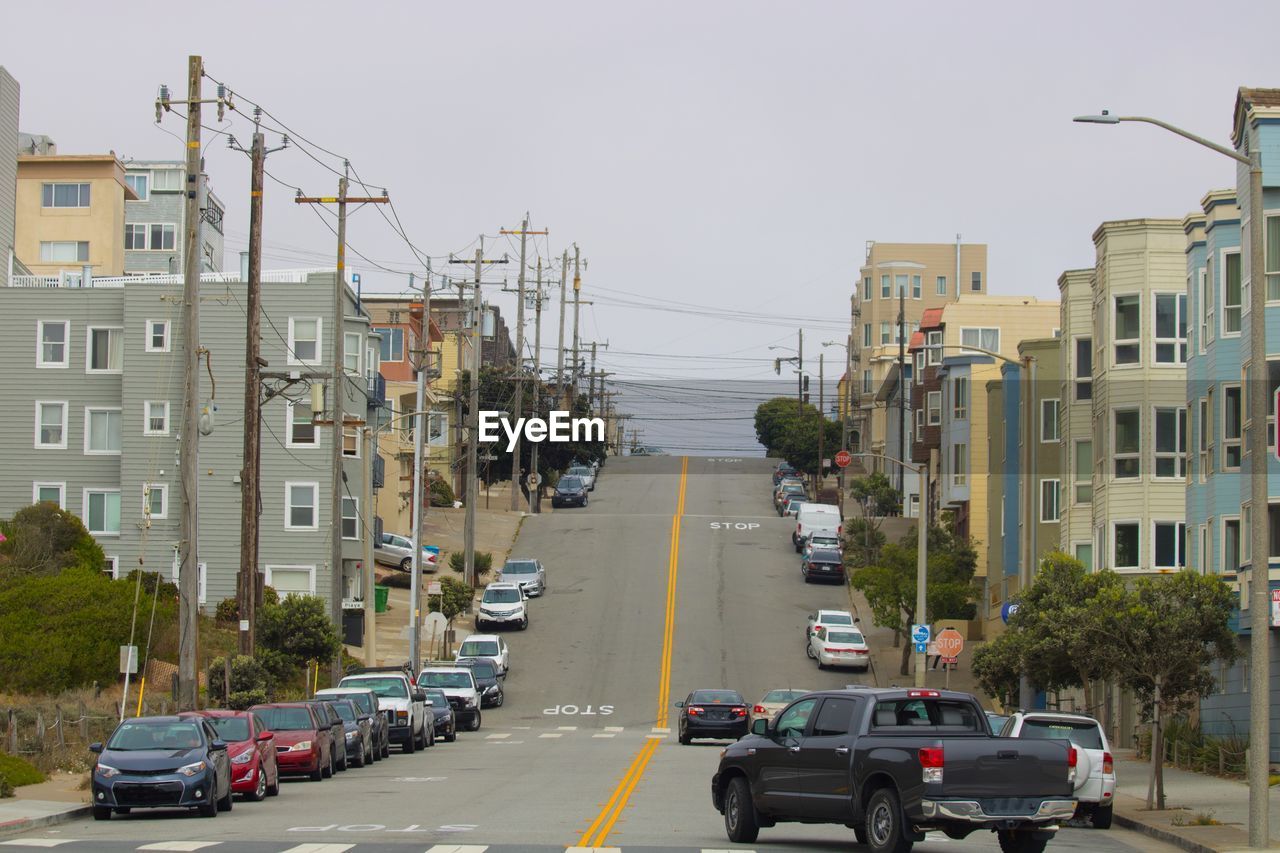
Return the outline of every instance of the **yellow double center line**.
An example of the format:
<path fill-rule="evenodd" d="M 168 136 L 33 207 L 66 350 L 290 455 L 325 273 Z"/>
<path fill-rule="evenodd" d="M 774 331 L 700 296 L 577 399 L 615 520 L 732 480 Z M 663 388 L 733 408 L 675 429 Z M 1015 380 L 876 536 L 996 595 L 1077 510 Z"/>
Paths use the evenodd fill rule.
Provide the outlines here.
<path fill-rule="evenodd" d="M 656 719 L 655 728 L 668 727 L 671 666 L 673 654 L 680 529 L 685 506 L 688 460 L 683 457 L 676 506 L 671 526 L 662 652 L 661 656 Z M 577 847 L 603 847 L 616 822 L 621 816 L 653 755 L 662 741 L 662 736 L 649 737 L 633 759 L 608 801 L 577 842 Z"/>

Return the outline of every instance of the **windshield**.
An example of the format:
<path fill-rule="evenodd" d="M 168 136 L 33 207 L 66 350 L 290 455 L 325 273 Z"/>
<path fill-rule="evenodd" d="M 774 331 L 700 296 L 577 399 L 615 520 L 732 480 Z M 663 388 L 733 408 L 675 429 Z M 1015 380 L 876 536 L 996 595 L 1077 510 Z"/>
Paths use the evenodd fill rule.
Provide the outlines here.
<path fill-rule="evenodd" d="M 522 600 L 520 592 L 516 589 L 504 588 L 497 589 L 491 588 L 487 588 L 482 599 L 482 603 L 516 603 Z M 491 653 L 496 653 L 496 649 Z"/>
<path fill-rule="evenodd" d="M 504 574 L 515 574 L 536 573 L 537 569 L 537 564 L 533 561 L 509 561 L 504 566 L 502 570 Z"/>
<path fill-rule="evenodd" d="M 478 678 L 496 679 L 496 669 L 492 663 L 487 661 L 475 661 L 469 665 L 474 675 Z"/>
<path fill-rule="evenodd" d="M 558 489 L 564 491 L 578 490 L 582 488 L 583 484 L 580 478 L 572 476 L 567 476 L 560 479 L 557 486 Z"/>
<path fill-rule="evenodd" d="M 428 671 L 422 673 L 419 678 L 419 685 L 446 688 L 473 688 L 472 676 L 464 672 L 436 671 Z"/>
<path fill-rule="evenodd" d="M 841 554 L 837 551 L 829 549 L 815 549 L 812 553 L 810 558 L 811 562 L 838 563 L 842 562 Z"/>
<path fill-rule="evenodd" d="M 771 704 L 778 704 L 787 703 L 806 694 L 808 691 L 789 689 L 779 689 L 768 692 L 761 702 Z"/>
<path fill-rule="evenodd" d="M 345 722 L 354 722 L 357 716 L 352 705 L 347 702 L 336 702 L 331 704 L 340 718 Z"/>
<path fill-rule="evenodd" d="M 492 656 L 499 654 L 498 644 L 494 641 L 468 641 L 463 643 L 458 652 L 458 657 Z"/>
<path fill-rule="evenodd" d="M 230 742 L 241 742 L 250 740 L 249 719 L 241 717 L 212 717 L 207 720 L 222 740 Z"/>
<path fill-rule="evenodd" d="M 433 707 L 440 708 L 444 708 L 448 707 L 448 703 L 447 696 L 439 692 L 432 692 L 428 694 L 428 698 Z"/>
<path fill-rule="evenodd" d="M 353 702 L 362 714 L 371 714 L 373 711 L 371 703 L 371 699 L 367 693 L 354 693 L 352 694 L 341 694 L 341 698 Z"/>
<path fill-rule="evenodd" d="M 735 691 L 727 690 L 699 690 L 692 694 L 689 701 L 694 703 L 745 704 L 742 696 Z"/>
<path fill-rule="evenodd" d="M 192 722 L 172 722 L 162 723 L 133 721 L 121 724 L 115 731 L 106 745 L 108 749 L 129 751 L 138 750 L 183 750 L 201 747 L 204 742 L 199 725 Z"/>
<path fill-rule="evenodd" d="M 1022 738 L 1050 739 L 1067 740 L 1077 747 L 1088 749 L 1104 749 L 1098 724 L 1080 721 L 1025 719 L 1019 734 Z"/>
<path fill-rule="evenodd" d="M 267 729 L 273 731 L 296 731 L 314 729 L 314 724 L 308 709 L 296 707 L 261 708 L 257 712 L 262 718 Z"/>
<path fill-rule="evenodd" d="M 398 678 L 348 678 L 341 681 L 340 686 L 344 687 L 361 688 L 372 690 L 377 696 L 392 698 L 408 698 L 408 690 L 405 682 Z"/>
<path fill-rule="evenodd" d="M 828 642 L 837 643 L 862 644 L 864 641 L 863 635 L 858 632 L 842 631 L 831 631 L 827 636 Z"/>
<path fill-rule="evenodd" d="M 846 614 L 838 613 L 824 613 L 819 615 L 819 622 L 828 625 L 854 625 L 852 617 Z"/>

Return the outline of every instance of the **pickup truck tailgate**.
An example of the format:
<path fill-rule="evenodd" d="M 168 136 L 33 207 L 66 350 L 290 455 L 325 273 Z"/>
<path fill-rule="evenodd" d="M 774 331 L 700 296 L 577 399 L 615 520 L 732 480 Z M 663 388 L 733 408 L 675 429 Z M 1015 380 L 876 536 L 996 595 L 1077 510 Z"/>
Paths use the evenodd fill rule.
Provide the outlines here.
<path fill-rule="evenodd" d="M 1061 741 L 978 737 L 943 739 L 944 766 L 942 794 L 945 798 L 1072 797 L 1074 788 L 1068 777 L 1068 746 Z"/>

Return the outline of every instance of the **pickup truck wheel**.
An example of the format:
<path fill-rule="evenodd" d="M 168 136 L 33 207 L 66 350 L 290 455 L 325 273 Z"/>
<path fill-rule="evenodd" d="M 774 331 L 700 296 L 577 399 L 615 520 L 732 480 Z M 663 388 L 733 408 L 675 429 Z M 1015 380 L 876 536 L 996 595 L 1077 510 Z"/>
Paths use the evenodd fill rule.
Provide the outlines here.
<path fill-rule="evenodd" d="M 1099 807 L 1094 810 L 1091 816 L 1091 824 L 1096 829 L 1108 829 L 1112 826 L 1113 810 L 1112 806 Z"/>
<path fill-rule="evenodd" d="M 1040 833 L 1023 832 L 1010 830 L 999 830 L 997 834 L 1000 847 L 1003 853 L 1042 853 L 1046 848 L 1048 837 L 1038 837 Z"/>
<path fill-rule="evenodd" d="M 745 778 L 739 776 L 732 779 L 725 795 L 724 819 L 727 837 L 734 843 L 754 843 L 759 835 L 759 827 L 749 786 Z"/>
<path fill-rule="evenodd" d="M 411 733 L 409 737 L 402 743 L 402 754 L 413 754 L 416 750 L 416 737 Z"/>
<path fill-rule="evenodd" d="M 868 844 L 868 838 L 865 826 L 855 826 L 853 827 L 856 843 L 864 846 Z"/>
<path fill-rule="evenodd" d="M 867 844 L 874 853 L 909 853 L 913 844 L 906 836 L 902 812 L 897 792 L 890 788 L 880 788 L 873 794 L 868 805 L 866 821 Z"/>

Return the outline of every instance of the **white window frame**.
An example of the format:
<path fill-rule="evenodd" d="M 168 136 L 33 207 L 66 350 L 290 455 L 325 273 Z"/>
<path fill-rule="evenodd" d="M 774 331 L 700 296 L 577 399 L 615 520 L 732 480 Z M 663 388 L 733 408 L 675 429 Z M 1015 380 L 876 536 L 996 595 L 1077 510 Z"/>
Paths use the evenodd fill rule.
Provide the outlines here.
<path fill-rule="evenodd" d="M 96 531 L 90 528 L 89 509 L 89 500 L 91 494 L 115 495 L 118 503 L 118 516 L 123 514 L 120 499 L 121 490 L 117 488 L 84 488 L 82 494 L 82 519 L 88 532 L 96 537 L 107 536 L 120 537 L 120 530 L 112 531 L 106 530 Z"/>
<path fill-rule="evenodd" d="M 318 316 L 290 316 L 288 320 L 287 363 L 293 365 L 317 366 L 322 363 L 324 353 L 323 344 L 323 318 Z M 301 359 L 296 354 L 296 345 L 298 339 L 296 335 L 296 325 L 297 321 L 314 321 L 316 332 L 315 343 L 316 353 L 314 359 Z"/>
<path fill-rule="evenodd" d="M 425 417 L 427 423 L 426 446 L 431 447 L 446 447 L 450 446 L 449 435 L 449 413 L 444 411 L 433 411 L 427 413 Z M 433 420 L 442 421 L 444 426 L 437 434 L 433 435 L 432 426 Z"/>
<path fill-rule="evenodd" d="M 925 359 L 925 354 L 922 350 L 915 353 L 914 362 L 915 360 L 914 377 L 915 384 L 923 384 L 924 379 Z"/>
<path fill-rule="evenodd" d="M 1222 457 L 1220 471 L 1239 471 L 1241 467 L 1240 463 L 1243 459 L 1244 407 L 1244 392 L 1241 383 L 1224 383 L 1222 387 L 1221 424 L 1219 433 L 1221 437 Z M 1239 432 L 1235 438 L 1228 438 L 1227 421 L 1228 393 L 1231 389 L 1237 392 L 1238 408 L 1237 424 Z M 1239 461 L 1233 466 L 1228 463 L 1228 450 L 1231 446 L 1239 449 Z"/>
<path fill-rule="evenodd" d="M 1060 398 L 1041 398 L 1039 407 L 1040 423 L 1040 443 L 1050 443 L 1055 444 L 1061 442 L 1061 428 L 1059 412 Z M 1049 423 L 1046 414 L 1047 410 L 1052 412 L 1053 435 L 1046 436 L 1046 427 Z"/>
<path fill-rule="evenodd" d="M 288 564 L 267 564 L 265 567 L 265 577 L 264 581 L 267 586 L 274 586 L 273 579 L 273 573 L 278 570 L 295 571 L 305 570 L 309 572 L 310 580 L 308 594 L 312 595 L 316 594 L 316 565 Z"/>
<path fill-rule="evenodd" d="M 1077 403 L 1091 402 L 1093 388 L 1092 371 L 1093 342 L 1091 336 L 1076 336 L 1072 339 L 1072 346 L 1070 354 L 1073 401 Z M 1080 370 L 1079 347 L 1083 341 L 1090 354 L 1090 372 L 1088 376 L 1081 375 Z M 1080 390 L 1082 386 L 1089 386 L 1089 397 L 1082 397 Z"/>
<path fill-rule="evenodd" d="M 935 286 L 936 290 L 936 295 L 941 296 L 946 296 L 948 292 L 947 289 L 947 276 L 943 275 L 936 276 Z"/>
<path fill-rule="evenodd" d="M 1219 545 L 1218 550 L 1221 573 L 1237 574 L 1243 562 L 1244 546 L 1244 525 L 1240 515 L 1224 515 L 1219 518 Z M 1229 522 L 1234 522 L 1236 526 L 1236 550 L 1237 556 L 1235 565 L 1230 565 L 1226 559 L 1226 531 Z"/>
<path fill-rule="evenodd" d="M 51 264 L 83 264 L 89 262 L 91 248 L 88 240 L 49 240 L 47 241 L 40 241 L 39 248 L 40 263 Z M 56 247 L 64 247 L 68 245 L 74 245 L 76 249 L 74 259 L 56 257 Z"/>
<path fill-rule="evenodd" d="M 926 342 L 927 364 L 933 366 L 941 364 L 943 356 L 943 332 L 939 330 L 926 332 Z"/>
<path fill-rule="evenodd" d="M 143 425 L 142 432 L 144 436 L 168 436 L 170 432 L 170 400 L 144 400 Z M 160 430 L 154 430 L 151 425 L 151 407 L 158 404 L 163 407 L 164 428 Z"/>
<path fill-rule="evenodd" d="M 1127 369 L 1140 368 L 1142 364 L 1142 356 L 1141 339 L 1142 335 L 1141 322 L 1143 295 L 1140 291 L 1113 293 L 1109 301 L 1111 350 L 1110 364 L 1115 369 Z M 1118 299 L 1133 297 L 1138 300 L 1138 337 L 1118 339 L 1117 330 Z M 1135 347 L 1138 357 L 1133 361 L 1120 362 L 1117 357 L 1118 348 L 1122 346 Z"/>
<path fill-rule="evenodd" d="M 372 331 L 379 335 L 379 351 L 381 348 L 383 339 L 387 342 L 389 357 L 385 358 L 380 358 L 381 363 L 401 363 L 405 360 L 407 336 L 403 327 L 397 326 L 373 326 Z M 397 331 L 399 334 L 400 340 L 399 355 L 397 356 L 394 344 Z M 390 333 L 384 337 L 384 333 Z"/>
<path fill-rule="evenodd" d="M 1109 454 L 1112 461 L 1109 479 L 1113 481 L 1139 481 L 1142 477 L 1142 428 L 1141 407 L 1125 405 L 1112 407 L 1108 426 L 1110 431 Z M 1117 430 L 1116 416 L 1123 412 L 1135 412 L 1138 417 L 1138 426 L 1137 431 L 1139 439 L 1137 450 L 1120 453 L 1117 446 Z M 1135 459 L 1138 464 L 1138 473 L 1134 476 L 1118 476 L 1116 463 L 1122 460 Z"/>
<path fill-rule="evenodd" d="M 976 354 L 983 354 L 980 350 L 988 350 L 996 353 L 1000 352 L 1001 334 L 1001 327 L 961 327 L 959 334 L 960 345 L 962 352 L 968 352 Z M 985 332 L 995 332 L 995 346 L 989 347 L 982 347 L 982 340 Z M 965 332 L 977 332 L 978 336 L 977 344 L 964 344 Z"/>
<path fill-rule="evenodd" d="M 1109 551 L 1110 561 L 1110 568 L 1115 571 L 1140 571 L 1142 561 L 1141 557 L 1143 540 L 1142 533 L 1142 520 L 1135 518 L 1130 518 L 1113 520 L 1110 524 Z M 1129 566 L 1119 566 L 1116 562 L 1116 546 L 1117 542 L 1116 531 L 1119 526 L 1132 526 L 1137 529 L 1138 541 L 1137 565 Z"/>
<path fill-rule="evenodd" d="M 1209 532 L 1214 524 L 1214 519 L 1210 518 L 1207 524 L 1201 524 L 1197 526 L 1197 541 L 1198 569 L 1201 574 L 1207 574 L 1210 560 L 1210 543 Z"/>
<path fill-rule="evenodd" d="M 83 454 L 89 456 L 118 456 L 122 454 L 124 431 L 123 415 L 121 407 L 95 406 L 85 406 L 84 411 L 84 442 Z M 96 413 L 102 413 L 107 414 L 114 413 L 120 416 L 120 428 L 121 448 L 114 450 L 95 450 L 90 448 L 90 442 L 92 433 L 91 424 L 91 416 Z"/>
<path fill-rule="evenodd" d="M 1040 480 L 1039 487 L 1039 523 L 1059 523 L 1061 515 L 1061 479 L 1045 478 Z M 1054 512 L 1053 517 L 1046 517 L 1046 486 L 1052 485 L 1053 507 Z"/>
<path fill-rule="evenodd" d="M 131 187 L 138 199 L 126 201 L 137 201 L 141 202 L 149 199 L 151 180 L 151 176 L 149 171 L 126 171 L 125 180 L 127 185 Z M 135 183 L 130 183 L 131 180 L 135 182 L 141 181 L 143 187 L 140 192 Z"/>
<path fill-rule="evenodd" d="M 169 320 L 147 319 L 145 323 L 144 351 L 148 353 L 166 353 L 171 351 L 171 324 Z M 163 345 L 158 348 L 154 346 L 154 328 L 157 324 L 163 328 Z"/>
<path fill-rule="evenodd" d="M 879 345 L 884 346 L 889 345 L 893 340 L 893 324 L 889 321 L 880 321 Z"/>
<path fill-rule="evenodd" d="M 359 541 L 361 538 L 360 533 L 362 526 L 362 521 L 359 508 L 359 498 L 344 496 L 341 499 L 341 539 L 351 541 Z M 354 520 L 355 531 L 353 535 L 347 535 L 346 526 L 348 522 Z M 347 511 L 348 501 L 354 508 L 354 516 L 347 515 Z"/>
<path fill-rule="evenodd" d="M 864 369 L 862 379 L 862 393 L 867 394 L 872 393 L 874 389 L 874 380 L 873 371 L 870 369 Z"/>
<path fill-rule="evenodd" d="M 1093 464 L 1096 460 L 1093 451 L 1093 438 L 1084 439 L 1077 439 L 1073 441 L 1071 450 L 1072 454 L 1072 490 L 1071 505 L 1078 506 L 1092 503 L 1092 474 Z M 1079 448 L 1081 444 L 1090 444 L 1090 462 L 1088 479 L 1079 479 Z M 1079 500 L 1079 489 L 1085 486 L 1090 489 L 1090 500 Z"/>
<path fill-rule="evenodd" d="M 86 334 L 85 373 L 90 374 L 122 374 L 124 358 L 124 328 L 119 326 L 87 326 Z M 108 359 L 110 359 L 112 332 L 118 342 L 120 366 L 114 368 L 92 368 L 94 332 L 108 332 Z"/>
<path fill-rule="evenodd" d="M 67 440 L 69 427 L 69 401 L 61 400 L 37 400 L 34 404 L 34 449 L 66 450 L 68 446 Z M 61 441 L 56 443 L 41 443 L 41 407 L 46 405 L 56 405 L 62 407 L 61 430 Z"/>
<path fill-rule="evenodd" d="M 145 251 L 156 252 L 174 252 L 178 251 L 177 230 L 175 223 L 154 222 L 156 223 L 133 223 L 134 225 L 143 224 L 146 229 L 146 246 Z M 157 246 L 152 231 L 160 227 L 162 236 L 161 245 Z M 173 246 L 164 246 L 163 235 L 170 232 L 173 236 Z"/>
<path fill-rule="evenodd" d="M 953 443 L 951 455 L 952 459 L 951 482 L 954 487 L 967 486 L 968 462 L 968 445 L 964 443 Z"/>
<path fill-rule="evenodd" d="M 41 188 L 42 196 L 42 208 L 49 209 L 86 209 L 91 207 L 92 202 L 91 181 L 44 181 Z M 57 186 L 77 186 L 77 203 L 73 205 L 62 205 L 56 204 L 56 190 Z M 48 187 L 49 191 L 48 204 L 45 203 L 45 191 Z M 84 203 L 80 203 L 83 197 Z"/>
<path fill-rule="evenodd" d="M 918 274 L 913 274 L 911 278 L 911 298 L 917 300 L 922 299 L 922 275 Z"/>
<path fill-rule="evenodd" d="M 107 568 L 103 568 L 103 573 L 108 575 L 114 580 L 119 580 L 119 560 L 118 556 L 112 555 L 104 555 L 104 563 Z"/>
<path fill-rule="evenodd" d="M 148 517 L 152 520 L 163 520 L 168 518 L 168 483 L 143 483 L 142 487 L 143 495 L 143 506 L 142 510 L 144 519 Z M 161 505 L 159 513 L 149 511 L 148 492 L 154 493 L 158 492 L 161 496 Z"/>
<path fill-rule="evenodd" d="M 1280 209 L 1264 210 L 1264 277 L 1265 295 L 1267 304 L 1275 304 L 1280 302 L 1280 263 L 1273 267 L 1273 263 L 1278 259 L 1270 257 L 1271 253 L 1267 251 L 1267 239 L 1269 220 L 1280 219 Z M 1272 283 L 1276 285 L 1275 291 L 1276 295 L 1272 297 Z"/>
<path fill-rule="evenodd" d="M 345 372 L 350 376 L 362 376 L 362 335 L 357 332 L 344 332 L 344 343 L 343 352 Z M 352 361 L 354 357 L 354 368 Z"/>
<path fill-rule="evenodd" d="M 1246 287 L 1246 278 L 1241 249 L 1237 248 L 1233 250 L 1224 249 L 1219 251 L 1220 260 L 1219 268 L 1222 284 L 1221 288 L 1223 303 L 1220 319 L 1221 326 L 1218 333 L 1221 338 L 1236 338 L 1240 337 L 1243 324 L 1243 317 L 1246 312 L 1247 301 L 1245 297 Z M 1234 331 L 1228 331 L 1227 326 L 1228 313 L 1231 307 L 1227 302 L 1227 274 L 1228 268 L 1227 257 L 1235 256 L 1240 276 L 1240 304 L 1233 307 L 1239 312 L 1239 324 L 1241 328 Z"/>
<path fill-rule="evenodd" d="M 1090 540 L 1075 540 L 1070 543 L 1070 555 L 1080 561 L 1079 552 L 1079 548 L 1084 545 L 1090 549 L 1090 565 L 1086 568 L 1089 573 L 1096 571 L 1096 555 L 1094 551 L 1095 544 Z"/>
<path fill-rule="evenodd" d="M 942 395 L 941 391 L 931 391 L 926 393 L 926 403 L 927 417 L 926 422 L 928 426 L 937 426 L 941 424 L 942 406 Z"/>
<path fill-rule="evenodd" d="M 1162 525 L 1167 526 L 1172 524 L 1175 528 L 1175 564 L 1177 560 L 1177 551 L 1182 550 L 1182 557 L 1185 564 L 1186 560 L 1186 532 L 1187 526 L 1185 522 L 1173 519 L 1160 519 L 1151 521 L 1151 545 L 1152 569 L 1156 571 L 1176 571 L 1183 567 L 1175 565 L 1157 565 L 1157 547 L 1156 532 L 1158 527 Z"/>
<path fill-rule="evenodd" d="M 1152 366 L 1159 368 L 1180 368 L 1185 367 L 1189 348 L 1186 336 L 1169 338 L 1158 337 L 1158 305 L 1161 298 L 1173 298 L 1175 307 L 1174 313 L 1175 335 L 1180 321 L 1185 327 L 1189 327 L 1186 321 L 1187 294 L 1167 291 L 1153 292 L 1151 302 Z M 1173 346 L 1175 361 L 1162 361 L 1157 357 L 1160 345 Z"/>
<path fill-rule="evenodd" d="M 162 169 L 152 169 L 151 174 L 151 192 L 179 192 L 182 188 L 182 170 L 178 168 L 166 168 Z M 164 176 L 165 180 L 160 180 L 160 176 Z"/>
<path fill-rule="evenodd" d="M 1204 484 L 1211 473 L 1213 449 L 1212 436 L 1212 428 L 1213 414 L 1211 397 L 1201 397 L 1196 401 L 1198 414 L 1197 421 L 1198 430 L 1197 435 L 1197 445 L 1198 457 L 1197 476 L 1199 483 Z"/>
<path fill-rule="evenodd" d="M 983 284 L 981 271 L 976 270 L 971 272 L 970 283 L 970 292 L 981 292 Z"/>
<path fill-rule="evenodd" d="M 341 452 L 342 458 L 353 459 L 359 459 L 361 456 L 361 436 L 359 428 L 355 426 L 348 427 L 344 425 L 343 430 L 343 446 Z M 354 452 L 348 452 L 347 447 L 348 438 L 354 437 Z"/>
<path fill-rule="evenodd" d="M 1204 342 L 1206 346 L 1215 340 L 1217 332 L 1217 318 L 1216 301 L 1217 295 L 1212 276 L 1212 263 L 1207 261 L 1206 266 L 1200 270 L 1201 284 L 1201 292 L 1205 300 L 1205 306 L 1204 325 L 1206 334 Z M 1201 353 L 1205 351 L 1202 346 Z"/>
<path fill-rule="evenodd" d="M 37 320 L 37 334 L 36 367 L 40 369 L 64 369 L 69 367 L 70 343 L 70 320 Z M 44 333 L 45 327 L 59 326 L 63 327 L 62 356 L 61 361 L 49 361 L 44 359 Z"/>
<path fill-rule="evenodd" d="M 127 252 L 148 250 L 149 225 L 145 223 L 126 222 L 124 226 L 124 250 Z"/>
<path fill-rule="evenodd" d="M 952 378 L 952 394 L 953 420 L 967 420 L 967 414 L 969 393 L 969 378 L 964 376 L 957 376 Z"/>
<path fill-rule="evenodd" d="M 872 324 L 870 323 L 863 323 L 863 346 L 869 348 L 873 345 Z"/>
<path fill-rule="evenodd" d="M 925 413 L 924 409 L 915 409 L 915 443 L 923 442 L 924 428 L 924 419 Z"/>
<path fill-rule="evenodd" d="M 881 299 L 892 299 L 892 275 L 883 272 L 880 276 L 880 285 Z"/>
<path fill-rule="evenodd" d="M 59 495 L 57 502 L 58 507 L 65 510 L 66 506 L 66 481 L 33 481 L 32 486 L 32 504 L 38 503 L 40 499 L 39 494 L 42 488 L 54 488 L 58 489 Z"/>
<path fill-rule="evenodd" d="M 293 432 L 294 418 L 294 410 L 298 403 L 289 400 L 286 405 L 286 427 L 285 444 L 288 449 L 314 449 L 320 447 L 321 437 L 321 429 L 313 423 L 313 432 L 314 442 L 300 442 L 295 440 Z M 314 422 L 316 414 L 312 411 L 312 421 Z M 310 408 L 309 401 L 306 406 Z"/>
<path fill-rule="evenodd" d="M 313 531 L 319 529 L 319 483 L 315 481 L 285 481 L 284 526 L 285 531 Z M 293 525 L 292 520 L 292 489 L 296 487 L 310 487 L 313 495 L 312 507 L 313 511 L 313 521 L 311 525 Z"/>
<path fill-rule="evenodd" d="M 1185 481 L 1187 469 L 1187 416 L 1185 406 L 1153 406 L 1151 412 L 1152 440 L 1151 447 L 1153 459 L 1151 474 L 1153 479 L 1161 481 Z M 1170 452 L 1158 450 L 1158 413 L 1162 410 L 1173 410 L 1175 419 L 1175 429 L 1180 429 L 1182 450 Z M 1174 459 L 1175 474 L 1171 476 L 1161 476 L 1158 472 L 1158 459 Z M 1177 417 L 1180 411 L 1182 415 L 1180 425 Z"/>

